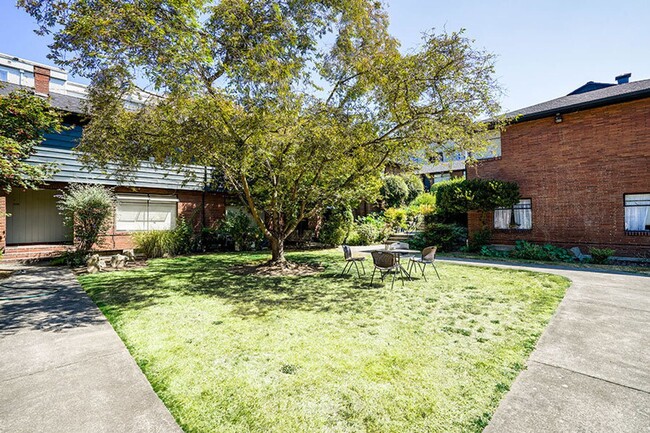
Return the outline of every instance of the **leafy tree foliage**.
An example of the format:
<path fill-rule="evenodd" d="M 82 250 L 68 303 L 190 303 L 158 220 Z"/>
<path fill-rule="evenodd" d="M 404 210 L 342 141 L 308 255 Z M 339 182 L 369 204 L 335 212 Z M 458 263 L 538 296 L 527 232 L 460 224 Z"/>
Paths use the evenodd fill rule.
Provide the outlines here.
<path fill-rule="evenodd" d="M 19 0 L 19 4 L 37 19 L 42 33 L 53 32 L 52 57 L 77 75 L 90 77 L 91 120 L 79 148 L 86 153 L 86 162 L 105 166 L 110 161 L 119 161 L 121 170 L 134 169 L 142 159 L 152 158 L 160 165 L 202 164 L 222 173 L 229 189 L 238 195 L 270 242 L 274 261 L 284 261 L 284 241 L 302 221 L 322 212 L 324 208 L 358 200 L 376 198 L 385 164 L 409 161 L 410 156 L 431 150 L 430 144 L 453 141 L 460 150 L 479 151 L 487 146 L 486 125 L 475 121 L 498 112 L 492 55 L 475 49 L 462 31 L 442 34 L 426 33 L 418 49 L 402 54 L 397 40 L 388 33 L 388 18 L 379 1 L 367 0 L 186 0 Z M 159 95 L 140 108 L 124 107 L 123 98 L 137 90 L 136 83 L 146 82 Z"/>
<path fill-rule="evenodd" d="M 401 174 L 404 180 L 408 189 L 408 195 L 407 202 L 410 203 L 417 197 L 424 192 L 424 185 L 421 178 L 418 175 L 411 173 L 407 174 Z"/>
<path fill-rule="evenodd" d="M 40 144 L 44 139 L 44 133 L 50 131 L 62 131 L 61 115 L 51 107 L 48 101 L 23 90 L 19 90 L 0 97 L 0 193 L 9 194 L 14 187 L 27 188 L 34 188 L 43 183 L 44 179 L 54 171 L 55 167 L 47 164 L 29 164 L 24 161 L 35 153 L 34 147 Z"/>
<path fill-rule="evenodd" d="M 520 197 L 518 184 L 514 182 L 506 182 L 497 180 L 475 179 L 470 180 L 454 181 L 443 183 L 436 189 L 436 203 L 439 214 L 454 214 L 465 213 L 471 211 L 488 211 L 493 210 L 499 207 L 510 207 L 514 205 L 519 201 Z"/>
<path fill-rule="evenodd" d="M 388 175 L 383 178 L 382 184 L 380 191 L 382 197 L 385 205 L 388 207 L 400 207 L 406 202 L 409 196 L 409 189 L 403 177 L 396 175 Z"/>

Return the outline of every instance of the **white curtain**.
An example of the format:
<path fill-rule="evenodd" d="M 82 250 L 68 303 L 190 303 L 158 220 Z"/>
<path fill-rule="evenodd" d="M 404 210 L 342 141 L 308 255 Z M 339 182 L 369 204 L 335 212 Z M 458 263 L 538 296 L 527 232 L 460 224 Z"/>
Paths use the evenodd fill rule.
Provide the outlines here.
<path fill-rule="evenodd" d="M 515 208 L 515 213 L 514 217 L 515 219 L 515 223 L 518 224 L 518 229 L 532 229 L 532 212 L 530 208 L 519 209 Z"/>
<path fill-rule="evenodd" d="M 650 206 L 626 206 L 625 209 L 625 230 L 636 231 L 646 230 L 646 223 L 650 209 Z"/>
<path fill-rule="evenodd" d="M 494 229 L 508 229 L 510 225 L 511 215 L 512 210 L 508 208 L 502 208 L 494 210 Z"/>

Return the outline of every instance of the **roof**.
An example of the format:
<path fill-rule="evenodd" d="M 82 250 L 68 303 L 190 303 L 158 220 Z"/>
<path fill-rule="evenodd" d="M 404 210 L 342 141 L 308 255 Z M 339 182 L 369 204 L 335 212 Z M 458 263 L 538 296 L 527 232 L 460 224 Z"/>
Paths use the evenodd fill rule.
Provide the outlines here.
<path fill-rule="evenodd" d="M 516 121 L 523 121 L 532 120 L 544 117 L 552 116 L 558 113 L 566 113 L 618 103 L 644 98 L 650 97 L 650 79 L 614 85 L 594 90 L 578 93 L 573 92 L 569 95 L 531 106 L 510 112 L 505 115 L 508 118 L 513 118 L 519 116 Z"/>
<path fill-rule="evenodd" d="M 54 92 L 50 92 L 49 97 L 50 104 L 55 108 L 71 113 L 80 114 L 84 114 L 85 99 L 77 97 Z M 0 95 L 5 95 L 10 93 L 13 91 L 21 89 L 34 92 L 33 88 L 5 82 L 2 82 L 2 86 L 0 88 Z"/>

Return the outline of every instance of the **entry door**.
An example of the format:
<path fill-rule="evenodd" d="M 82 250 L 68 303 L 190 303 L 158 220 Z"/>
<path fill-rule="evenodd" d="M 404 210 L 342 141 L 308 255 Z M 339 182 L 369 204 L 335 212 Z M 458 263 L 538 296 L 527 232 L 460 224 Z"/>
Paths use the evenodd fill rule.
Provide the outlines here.
<path fill-rule="evenodd" d="M 7 211 L 11 216 L 6 217 L 7 225 L 6 231 L 8 244 L 64 243 L 71 240 L 71 231 L 63 223 L 63 219 L 56 206 L 57 199 L 55 196 L 58 191 L 50 190 L 38 190 L 40 191 L 14 189 L 7 199 Z"/>

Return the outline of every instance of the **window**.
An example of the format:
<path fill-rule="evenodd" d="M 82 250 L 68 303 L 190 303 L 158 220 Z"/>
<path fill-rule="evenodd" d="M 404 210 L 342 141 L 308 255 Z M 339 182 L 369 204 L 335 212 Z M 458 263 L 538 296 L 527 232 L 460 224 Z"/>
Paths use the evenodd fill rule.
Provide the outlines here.
<path fill-rule="evenodd" d="M 0 68 L 0 81 L 8 82 L 8 71 Z"/>
<path fill-rule="evenodd" d="M 451 178 L 451 174 L 449 173 L 441 173 L 437 174 L 434 174 L 434 176 L 433 180 L 434 184 L 441 182 L 450 180 Z"/>
<path fill-rule="evenodd" d="M 178 199 L 173 196 L 162 196 L 138 194 L 117 195 L 116 218 L 116 230 L 123 231 L 169 230 L 175 228 L 177 209 L 177 205 Z"/>
<path fill-rule="evenodd" d="M 625 212 L 625 231 L 650 231 L 650 193 L 644 194 L 627 194 L 624 196 Z"/>
<path fill-rule="evenodd" d="M 532 228 L 532 203 L 531 199 L 522 199 L 511 208 L 497 208 L 494 212 L 494 229 L 511 229 L 528 230 Z"/>

